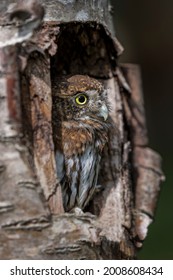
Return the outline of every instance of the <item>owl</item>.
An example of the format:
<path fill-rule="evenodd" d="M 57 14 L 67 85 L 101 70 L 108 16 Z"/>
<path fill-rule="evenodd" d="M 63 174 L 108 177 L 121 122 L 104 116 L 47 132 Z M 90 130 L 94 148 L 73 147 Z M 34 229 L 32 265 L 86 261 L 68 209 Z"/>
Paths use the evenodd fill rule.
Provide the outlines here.
<path fill-rule="evenodd" d="M 70 211 L 77 207 L 83 210 L 92 198 L 97 188 L 97 184 L 99 168 L 103 148 L 108 140 L 108 131 L 109 123 L 108 119 L 109 112 L 108 108 L 107 93 L 99 81 L 88 76 L 82 75 L 75 75 L 69 77 L 61 78 L 61 80 L 54 80 L 52 84 L 53 98 L 53 114 L 52 112 L 54 142 L 57 173 L 62 188 L 63 202 L 65 211 Z"/>

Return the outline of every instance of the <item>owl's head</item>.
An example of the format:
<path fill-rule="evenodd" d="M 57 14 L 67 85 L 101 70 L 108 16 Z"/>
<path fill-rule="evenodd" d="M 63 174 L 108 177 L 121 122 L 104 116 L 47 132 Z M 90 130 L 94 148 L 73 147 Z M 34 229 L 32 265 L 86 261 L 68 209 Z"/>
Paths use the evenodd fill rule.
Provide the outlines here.
<path fill-rule="evenodd" d="M 58 118 L 62 121 L 78 120 L 76 121 L 91 119 L 97 121 L 107 122 L 108 114 L 108 110 L 107 93 L 100 82 L 97 80 L 84 75 L 75 75 L 73 76 L 64 78 L 53 83 L 53 104 L 54 116 L 56 113 Z"/>

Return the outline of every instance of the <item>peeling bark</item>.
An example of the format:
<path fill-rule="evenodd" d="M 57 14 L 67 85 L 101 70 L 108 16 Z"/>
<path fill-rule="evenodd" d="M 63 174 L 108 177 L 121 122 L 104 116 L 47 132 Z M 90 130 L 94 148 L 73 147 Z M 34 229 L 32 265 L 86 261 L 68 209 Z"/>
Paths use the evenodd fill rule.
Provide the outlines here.
<path fill-rule="evenodd" d="M 7 10 L 9 15 L 5 14 L 4 3 L 0 4 L 2 17 L 5 21 L 1 22 L 0 53 L 0 157 L 0 259 L 131 259 L 136 258 L 137 248 L 141 246 L 147 234 L 148 225 L 152 222 L 159 192 L 160 183 L 163 179 L 160 156 L 147 147 L 148 141 L 139 67 L 132 65 L 119 65 L 117 59 L 123 49 L 113 34 L 108 8 L 108 0 L 102 0 L 99 7 L 95 6 L 97 1 L 83 1 L 64 2 L 44 0 L 43 5 L 46 11 L 45 22 L 38 28 L 44 13 L 42 6 L 34 1 L 23 1 Z M 104 150 L 99 177 L 99 183 L 103 188 L 101 192 L 96 195 L 87 208 L 85 213 L 64 213 L 61 194 L 61 188 L 56 173 L 52 127 L 52 108 L 51 79 L 67 74 L 87 74 L 100 80 L 109 91 L 108 97 L 111 105 L 111 127 L 109 131 L 109 141 Z"/>

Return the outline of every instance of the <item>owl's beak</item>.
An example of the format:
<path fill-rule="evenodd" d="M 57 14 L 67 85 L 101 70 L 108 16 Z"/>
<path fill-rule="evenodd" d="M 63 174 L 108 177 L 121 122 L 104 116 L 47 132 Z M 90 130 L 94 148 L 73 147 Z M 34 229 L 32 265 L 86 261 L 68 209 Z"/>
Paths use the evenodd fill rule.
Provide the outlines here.
<path fill-rule="evenodd" d="M 107 106 L 104 104 L 103 104 L 100 109 L 99 112 L 98 116 L 103 118 L 105 122 L 107 120 L 109 111 L 108 110 Z"/>

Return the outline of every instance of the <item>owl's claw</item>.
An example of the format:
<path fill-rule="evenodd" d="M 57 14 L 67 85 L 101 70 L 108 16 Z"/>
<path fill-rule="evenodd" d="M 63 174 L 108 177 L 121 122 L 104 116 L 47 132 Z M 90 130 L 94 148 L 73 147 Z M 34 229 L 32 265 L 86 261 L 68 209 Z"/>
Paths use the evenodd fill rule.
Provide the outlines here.
<path fill-rule="evenodd" d="M 85 214 L 84 213 L 81 208 L 77 207 L 76 207 L 74 208 L 69 212 L 76 214 L 74 215 L 78 216 Z"/>

